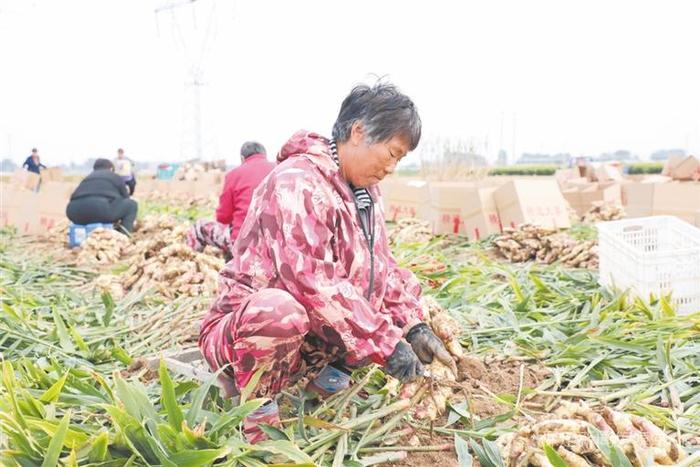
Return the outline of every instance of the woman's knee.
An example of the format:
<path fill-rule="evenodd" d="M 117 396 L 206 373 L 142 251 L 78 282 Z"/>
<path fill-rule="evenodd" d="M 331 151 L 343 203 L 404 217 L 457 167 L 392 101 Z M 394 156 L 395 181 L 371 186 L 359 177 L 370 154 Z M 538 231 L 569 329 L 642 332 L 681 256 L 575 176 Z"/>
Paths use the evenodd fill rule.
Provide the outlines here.
<path fill-rule="evenodd" d="M 288 292 L 280 289 L 263 289 L 252 294 L 240 315 L 238 320 L 238 334 L 252 332 L 271 337 L 294 334 L 304 335 L 308 332 L 310 327 L 308 314 L 305 308 Z"/>

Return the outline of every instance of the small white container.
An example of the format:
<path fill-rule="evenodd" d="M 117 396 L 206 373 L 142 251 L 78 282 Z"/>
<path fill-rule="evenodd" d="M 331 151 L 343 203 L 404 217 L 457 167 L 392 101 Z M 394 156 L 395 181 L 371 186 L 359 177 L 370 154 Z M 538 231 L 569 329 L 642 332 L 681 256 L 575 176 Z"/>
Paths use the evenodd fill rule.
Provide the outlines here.
<path fill-rule="evenodd" d="M 679 314 L 689 314 L 700 310 L 700 229 L 673 216 L 654 216 L 598 223 L 600 284 L 604 286 L 624 290 L 628 289 L 634 294 L 647 301 L 651 294 L 657 297 L 671 293 L 673 304 Z"/>

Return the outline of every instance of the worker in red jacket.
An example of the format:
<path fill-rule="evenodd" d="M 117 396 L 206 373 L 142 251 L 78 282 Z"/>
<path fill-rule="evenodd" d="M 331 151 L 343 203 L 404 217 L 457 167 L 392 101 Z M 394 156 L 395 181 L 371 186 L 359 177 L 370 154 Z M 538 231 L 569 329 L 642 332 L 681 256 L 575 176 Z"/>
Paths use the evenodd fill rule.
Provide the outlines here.
<path fill-rule="evenodd" d="M 263 145 L 254 141 L 250 141 L 243 144 L 241 148 L 241 165 L 227 173 L 216 213 L 216 221 L 199 219 L 188 233 L 187 238 L 188 245 L 196 251 L 202 251 L 206 245 L 210 245 L 221 249 L 229 260 L 231 247 L 245 219 L 255 189 L 272 170 L 275 165 L 266 159 L 266 151 Z"/>

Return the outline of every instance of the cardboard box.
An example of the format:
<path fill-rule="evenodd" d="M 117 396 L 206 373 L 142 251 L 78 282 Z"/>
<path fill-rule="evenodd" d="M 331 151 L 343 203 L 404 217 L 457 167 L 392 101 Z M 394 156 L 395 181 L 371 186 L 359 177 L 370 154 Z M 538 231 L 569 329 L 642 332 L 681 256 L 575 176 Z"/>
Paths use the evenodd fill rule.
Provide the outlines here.
<path fill-rule="evenodd" d="M 672 177 L 673 175 L 674 168 L 685 159 L 681 156 L 670 156 L 665 162 L 662 170 L 661 175 Z"/>
<path fill-rule="evenodd" d="M 459 234 L 463 233 L 462 211 L 464 200 L 472 193 L 476 190 L 475 184 L 467 182 L 429 182 L 430 198 L 430 220 L 435 234 Z"/>
<path fill-rule="evenodd" d="M 581 170 L 577 167 L 566 169 L 560 169 L 556 170 L 554 176 L 557 181 L 562 187 L 572 180 L 585 178 L 581 176 Z"/>
<path fill-rule="evenodd" d="M 390 195 L 391 189 L 392 184 L 393 186 L 393 177 L 386 177 L 385 179 L 381 180 L 377 186 L 380 195 L 381 203 L 381 207 L 386 217 L 387 206 L 387 202 Z"/>
<path fill-rule="evenodd" d="M 66 208 L 70 200 L 70 197 L 77 185 L 71 182 L 48 181 L 42 184 L 37 199 L 38 222 L 41 229 L 39 234 L 47 234 L 49 229 L 53 228 L 56 224 L 67 219 L 66 214 Z"/>
<path fill-rule="evenodd" d="M 502 230 L 502 226 L 494 196 L 497 187 L 480 187 L 473 190 L 466 198 L 462 207 L 461 215 L 462 219 L 462 235 L 466 236 L 471 240 L 479 240 L 487 236 L 500 233 Z"/>
<path fill-rule="evenodd" d="M 37 235 L 42 229 L 39 223 L 38 213 L 35 206 L 28 205 L 21 208 L 12 208 L 8 210 L 7 219 L 8 225 L 14 226 L 17 230 L 18 235 Z"/>
<path fill-rule="evenodd" d="M 623 204 L 625 208 L 626 217 L 630 218 L 651 216 L 653 209 L 653 198 L 656 184 L 639 182 L 627 183 L 622 187 L 623 199 Z"/>
<path fill-rule="evenodd" d="M 583 215 L 597 202 L 602 202 L 608 204 L 622 205 L 621 185 L 615 182 L 603 183 L 599 183 L 593 182 L 566 189 L 562 191 L 562 195 L 579 216 Z"/>
<path fill-rule="evenodd" d="M 564 189 L 574 187 L 578 187 L 582 185 L 586 185 L 590 183 L 588 179 L 584 177 L 580 177 L 578 178 L 574 178 L 567 180 L 564 184 L 560 184 L 560 186 Z"/>
<path fill-rule="evenodd" d="M 673 215 L 690 223 L 694 224 L 700 211 L 700 183 L 694 182 L 675 182 L 655 185 L 655 189 L 653 197 L 653 215 Z"/>
<path fill-rule="evenodd" d="M 623 178 L 621 168 L 619 164 L 611 163 L 603 163 L 595 169 L 595 175 L 596 179 L 600 182 L 621 181 Z"/>
<path fill-rule="evenodd" d="M 647 175 L 643 177 L 640 181 L 642 183 L 648 183 L 653 184 L 671 182 L 672 178 L 667 176 L 654 174 L 656 175 Z"/>
<path fill-rule="evenodd" d="M 410 217 L 429 220 L 430 218 L 430 190 L 427 182 L 423 180 L 412 180 L 410 181 L 400 181 L 391 186 L 389 196 L 385 200 L 385 216 L 388 221 L 396 221 L 402 218 Z"/>
<path fill-rule="evenodd" d="M 435 234 L 456 234 L 466 236 L 472 240 L 477 240 L 492 234 L 501 232 L 501 225 L 493 194 L 496 189 L 487 182 L 429 182 L 430 198 L 430 220 Z"/>
<path fill-rule="evenodd" d="M 690 156 L 678 162 L 672 170 L 672 178 L 676 180 L 700 180 L 700 160 L 693 156 Z"/>
<path fill-rule="evenodd" d="M 0 182 L 0 228 L 5 227 L 9 225 L 8 218 L 8 211 L 11 207 L 12 200 L 10 199 L 11 193 L 11 188 L 9 184 L 4 182 Z"/>
<path fill-rule="evenodd" d="M 50 202 L 52 197 L 56 197 L 62 199 L 69 199 L 71 195 L 78 185 L 79 184 L 74 182 L 52 181 L 42 182 L 39 192 L 41 201 L 46 200 Z"/>
<path fill-rule="evenodd" d="M 629 218 L 657 215 L 673 215 L 689 222 L 695 224 L 700 213 L 700 183 L 694 182 L 674 182 L 670 183 L 631 183 L 623 186 L 626 213 Z"/>
<path fill-rule="evenodd" d="M 600 163 L 588 163 L 584 166 L 579 167 L 581 173 L 581 177 L 586 178 L 589 182 L 597 181 L 597 177 L 596 173 L 597 169 L 600 165 Z"/>
<path fill-rule="evenodd" d="M 570 223 L 566 201 L 563 197 L 556 180 L 514 180 L 496 189 L 494 194 L 499 216 L 503 226 L 514 227 L 524 223 L 530 223 L 550 228 L 570 228 Z"/>
<path fill-rule="evenodd" d="M 10 185 L 13 187 L 27 190 L 32 191 L 36 190 L 40 182 L 40 177 L 38 174 L 22 169 L 18 169 L 11 175 Z"/>
<path fill-rule="evenodd" d="M 0 226 L 4 227 L 8 226 L 12 226 L 16 228 L 19 235 L 29 235 L 38 233 L 40 229 L 38 220 L 37 201 L 38 194 L 21 188 L 8 186 L 3 185 L 0 190 Z"/>
<path fill-rule="evenodd" d="M 198 179 L 195 183 L 193 195 L 200 197 L 216 196 L 217 197 L 220 195 L 223 188 L 223 178 L 221 173 L 211 171 L 200 174 Z"/>
<path fill-rule="evenodd" d="M 55 181 L 62 182 L 64 178 L 63 169 L 56 167 L 44 169 L 41 172 L 40 176 L 42 183 L 50 181 Z"/>
<path fill-rule="evenodd" d="M 181 181 L 173 181 L 169 182 L 168 193 L 178 196 L 193 196 L 195 192 L 195 187 L 197 182 L 193 180 L 187 181 L 183 180 Z"/>
<path fill-rule="evenodd" d="M 157 180 L 150 178 L 137 178 L 135 189 L 134 193 L 137 198 L 139 194 L 149 194 L 156 190 L 157 184 Z"/>

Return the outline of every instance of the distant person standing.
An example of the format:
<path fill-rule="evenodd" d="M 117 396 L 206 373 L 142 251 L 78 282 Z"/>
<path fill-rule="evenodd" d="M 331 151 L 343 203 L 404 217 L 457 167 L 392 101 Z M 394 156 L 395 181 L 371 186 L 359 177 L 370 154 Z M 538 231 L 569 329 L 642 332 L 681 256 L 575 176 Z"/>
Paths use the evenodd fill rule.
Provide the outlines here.
<path fill-rule="evenodd" d="M 255 189 L 276 165 L 266 159 L 266 151 L 263 145 L 254 141 L 250 141 L 243 144 L 241 148 L 241 165 L 228 172 L 225 177 L 224 185 L 216 212 L 216 221 L 202 219 L 198 220 L 188 233 L 187 244 L 196 251 L 202 251 L 206 245 L 217 247 L 223 251 L 227 259 L 230 257 L 230 249 L 244 221 Z"/>
<path fill-rule="evenodd" d="M 117 157 L 114 162 L 115 169 L 115 173 L 122 178 L 129 190 L 129 194 L 133 195 L 136 183 L 134 165 L 133 161 L 125 157 L 124 150 L 120 147 L 117 151 Z"/>
<path fill-rule="evenodd" d="M 46 169 L 47 167 L 40 162 L 40 157 L 36 148 L 33 148 L 30 157 L 29 155 L 23 164 L 22 167 L 27 169 L 28 171 L 33 173 L 40 174 L 41 169 Z"/>
<path fill-rule="evenodd" d="M 71 196 L 70 201 L 66 209 L 66 214 L 70 221 L 76 224 L 83 225 L 94 223 L 112 223 L 119 222 L 124 231 L 131 232 L 137 215 L 138 205 L 134 200 L 130 199 L 127 187 L 119 176 L 115 174 L 113 163 L 107 159 L 97 159 L 94 164 L 92 173 L 82 180 Z"/>

